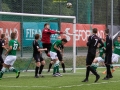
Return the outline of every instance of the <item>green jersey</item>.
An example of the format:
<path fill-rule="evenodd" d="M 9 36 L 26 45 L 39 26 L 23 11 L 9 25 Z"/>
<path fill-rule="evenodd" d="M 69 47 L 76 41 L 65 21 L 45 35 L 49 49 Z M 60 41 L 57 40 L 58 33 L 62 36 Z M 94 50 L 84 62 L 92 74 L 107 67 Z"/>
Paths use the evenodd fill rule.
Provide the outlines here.
<path fill-rule="evenodd" d="M 113 53 L 120 55 L 120 42 L 116 41 L 114 43 L 114 52 Z"/>
<path fill-rule="evenodd" d="M 16 52 L 19 46 L 19 44 L 17 40 L 10 40 L 9 42 L 9 46 L 12 46 L 12 50 L 7 54 L 10 55 L 14 55 L 15 57 L 16 53 Z"/>
<path fill-rule="evenodd" d="M 50 51 L 54 52 L 58 52 L 57 51 L 54 47 L 56 44 L 57 47 L 62 44 L 62 41 L 60 40 L 56 40 L 58 41 L 54 42 L 52 46 Z"/>

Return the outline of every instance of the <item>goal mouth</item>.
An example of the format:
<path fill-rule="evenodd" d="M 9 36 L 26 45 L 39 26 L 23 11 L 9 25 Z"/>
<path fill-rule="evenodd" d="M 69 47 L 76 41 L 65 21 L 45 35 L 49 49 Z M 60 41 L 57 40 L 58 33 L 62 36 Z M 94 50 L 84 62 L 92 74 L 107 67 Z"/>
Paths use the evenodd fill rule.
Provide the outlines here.
<path fill-rule="evenodd" d="M 11 32 L 16 31 L 17 33 L 17 38 L 16 38 L 20 43 L 21 47 L 21 51 L 19 52 L 18 52 L 17 56 L 21 58 L 18 58 L 15 64 L 15 67 L 22 70 L 29 69 L 29 66 L 31 67 L 35 67 L 32 65 L 33 66 L 30 66 L 31 63 L 33 64 L 33 58 L 32 56 L 33 52 L 32 43 L 34 39 L 34 35 L 39 33 L 42 38 L 42 30 L 44 29 L 44 25 L 45 23 L 49 23 L 50 25 L 50 29 L 63 32 L 67 29 L 65 28 L 69 28 L 69 24 L 68 26 L 67 23 L 71 23 L 71 46 L 65 46 L 64 56 L 63 58 L 66 63 L 66 68 L 73 68 L 73 71 L 75 74 L 76 70 L 76 41 L 75 34 L 76 22 L 76 18 L 75 16 L 71 16 L 55 15 L 36 14 L 22 13 L 3 12 L 0 12 L 0 23 L 2 30 L 0 30 L 1 33 L 5 33 L 8 39 L 8 41 L 10 40 L 10 36 Z M 51 43 L 54 43 L 59 35 L 60 34 L 55 34 L 51 35 Z M 49 59 L 45 54 L 43 51 L 43 54 L 42 54 L 48 64 Z M 67 35 L 63 35 L 62 38 L 65 37 L 70 36 L 66 34 Z M 39 41 L 40 46 L 42 46 L 42 43 Z M 24 64 L 24 66 L 19 64 L 22 63 Z M 46 66 L 45 68 L 47 68 Z"/>

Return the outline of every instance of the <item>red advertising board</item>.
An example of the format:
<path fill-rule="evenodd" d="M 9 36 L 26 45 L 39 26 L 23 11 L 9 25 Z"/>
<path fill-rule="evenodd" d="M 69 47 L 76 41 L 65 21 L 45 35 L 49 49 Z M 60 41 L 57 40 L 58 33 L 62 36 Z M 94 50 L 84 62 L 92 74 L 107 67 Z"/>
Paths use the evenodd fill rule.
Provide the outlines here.
<path fill-rule="evenodd" d="M 0 21 L 0 35 L 3 33 L 5 33 L 6 37 L 6 41 L 9 41 L 10 39 L 10 34 L 15 31 L 17 32 L 17 37 L 16 38 L 20 43 L 20 22 L 16 22 L 4 21 Z"/>
<path fill-rule="evenodd" d="M 97 28 L 98 29 L 98 33 L 97 33 L 100 38 L 104 38 L 104 30 L 107 28 L 105 27 L 107 26 L 103 25 L 98 24 L 100 25 L 96 24 L 76 24 L 76 46 L 79 47 L 83 46 L 84 48 L 86 45 L 86 43 L 88 38 L 91 34 L 91 29 L 93 28 Z M 73 24 L 71 23 L 61 23 L 61 31 L 66 31 L 67 34 L 62 35 L 62 37 L 67 38 L 68 42 L 66 45 L 66 46 L 70 46 L 68 47 L 73 46 Z"/>

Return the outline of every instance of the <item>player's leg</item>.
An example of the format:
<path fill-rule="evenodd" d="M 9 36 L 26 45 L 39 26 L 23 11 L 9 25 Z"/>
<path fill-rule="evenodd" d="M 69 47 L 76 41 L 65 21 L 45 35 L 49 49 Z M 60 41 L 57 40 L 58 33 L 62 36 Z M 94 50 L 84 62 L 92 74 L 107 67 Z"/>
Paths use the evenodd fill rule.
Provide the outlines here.
<path fill-rule="evenodd" d="M 98 57 L 94 59 L 92 65 L 91 66 L 96 72 L 96 70 L 98 66 L 97 63 L 98 65 L 98 61 L 99 57 Z"/>
<path fill-rule="evenodd" d="M 97 73 L 92 67 L 91 69 L 91 65 L 95 57 L 94 55 L 88 54 L 86 60 L 86 78 L 81 82 L 88 82 L 89 72 L 91 71 L 96 77 L 95 83 L 96 82 L 97 82 L 100 77 Z"/>
<path fill-rule="evenodd" d="M 63 73 L 67 72 L 65 70 L 65 66 L 62 55 L 61 53 L 57 53 L 58 58 L 60 62 L 63 69 Z"/>
<path fill-rule="evenodd" d="M 46 55 L 49 57 L 50 57 L 50 52 L 49 54 L 51 47 L 52 44 L 50 43 L 44 43 L 42 44 L 43 48 L 47 48 L 47 50 L 45 50 Z"/>
<path fill-rule="evenodd" d="M 39 78 L 38 73 L 41 63 L 40 62 L 40 56 L 39 55 L 35 55 L 33 56 L 35 61 L 36 61 L 35 74 L 35 78 Z"/>
<path fill-rule="evenodd" d="M 2 68 L 0 72 L 0 79 L 1 79 L 3 75 L 7 68 L 9 68 L 9 67 L 11 60 L 10 56 L 7 56 L 4 61 L 3 67 Z"/>
<path fill-rule="evenodd" d="M 54 77 L 58 76 L 57 73 L 57 72 L 59 69 L 59 61 L 57 55 L 57 53 L 53 52 L 50 51 L 50 56 L 54 63 L 53 72 L 53 76 L 56 76 Z"/>
<path fill-rule="evenodd" d="M 3 66 L 4 61 L 3 60 L 2 55 L 0 55 L 0 72 Z"/>
<path fill-rule="evenodd" d="M 16 73 L 16 78 L 19 78 L 20 74 L 20 71 L 19 71 L 13 67 L 12 68 L 13 65 L 16 60 L 16 56 L 9 56 L 11 57 L 11 61 L 9 65 L 9 70 L 10 70 Z"/>
<path fill-rule="evenodd" d="M 48 68 L 48 72 L 50 72 L 50 70 L 54 62 L 53 61 L 52 59 L 51 61 Z"/>
<path fill-rule="evenodd" d="M 45 60 L 41 57 L 40 59 L 41 65 L 39 69 L 39 75 L 40 77 L 44 77 L 45 76 L 41 75 L 42 72 L 45 64 Z"/>

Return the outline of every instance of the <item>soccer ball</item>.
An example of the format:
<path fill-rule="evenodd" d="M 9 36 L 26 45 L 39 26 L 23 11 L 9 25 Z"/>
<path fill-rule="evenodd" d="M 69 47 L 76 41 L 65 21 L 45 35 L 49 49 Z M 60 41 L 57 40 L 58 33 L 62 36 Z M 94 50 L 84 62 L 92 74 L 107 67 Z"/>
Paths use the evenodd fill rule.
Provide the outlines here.
<path fill-rule="evenodd" d="M 68 2 L 67 4 L 67 8 L 71 8 L 72 7 L 72 3 Z"/>

